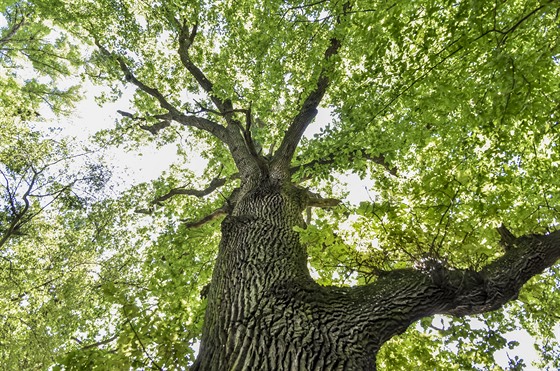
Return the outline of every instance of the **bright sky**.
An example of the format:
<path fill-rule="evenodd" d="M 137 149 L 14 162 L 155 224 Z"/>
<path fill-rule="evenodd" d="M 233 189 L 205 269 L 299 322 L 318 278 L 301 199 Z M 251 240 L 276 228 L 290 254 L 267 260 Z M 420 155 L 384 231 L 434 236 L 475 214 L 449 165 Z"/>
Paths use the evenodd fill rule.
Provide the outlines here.
<path fill-rule="evenodd" d="M 104 153 L 107 161 L 110 165 L 114 166 L 112 184 L 118 190 L 124 190 L 132 185 L 153 180 L 160 176 L 177 159 L 176 150 L 176 144 L 169 144 L 157 149 L 154 144 L 139 147 L 133 151 L 128 152 L 121 148 L 113 147 Z M 121 117 L 116 110 L 130 111 L 130 105 L 129 101 L 132 96 L 133 90 L 127 90 L 119 100 L 112 103 L 108 103 L 101 107 L 96 103 L 94 97 L 100 93 L 100 89 L 92 86 L 87 86 L 86 98 L 77 105 L 72 116 L 59 122 L 64 129 L 63 134 L 75 138 L 79 141 L 87 142 L 89 136 L 100 130 L 112 128 Z M 193 155 L 190 162 L 184 165 L 200 176 L 206 165 L 206 161 L 198 156 Z"/>

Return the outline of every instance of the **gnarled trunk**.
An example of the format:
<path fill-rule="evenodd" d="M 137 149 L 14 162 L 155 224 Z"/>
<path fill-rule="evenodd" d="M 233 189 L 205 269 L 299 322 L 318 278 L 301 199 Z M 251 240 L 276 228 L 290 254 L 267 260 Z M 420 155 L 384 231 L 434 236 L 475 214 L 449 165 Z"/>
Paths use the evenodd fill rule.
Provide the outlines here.
<path fill-rule="evenodd" d="M 222 225 L 222 239 L 209 294 L 202 345 L 194 370 L 252 370 L 256 369 L 287 370 L 374 369 L 376 346 L 362 336 L 358 319 L 352 320 L 347 315 L 345 305 L 337 305 L 336 295 L 327 295 L 310 277 L 307 266 L 307 255 L 293 227 L 303 223 L 301 213 L 305 205 L 305 193 L 301 190 L 269 179 L 260 183 L 240 200 L 232 214 L 225 219 Z"/>

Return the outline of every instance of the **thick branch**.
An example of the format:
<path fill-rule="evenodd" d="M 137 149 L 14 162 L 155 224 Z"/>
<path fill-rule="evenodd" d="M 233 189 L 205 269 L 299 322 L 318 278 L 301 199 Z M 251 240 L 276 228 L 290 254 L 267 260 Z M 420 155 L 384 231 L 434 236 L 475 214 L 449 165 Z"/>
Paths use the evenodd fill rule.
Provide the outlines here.
<path fill-rule="evenodd" d="M 199 68 L 192 61 L 188 53 L 189 49 L 194 41 L 199 26 L 196 23 L 190 31 L 185 22 L 182 24 L 179 36 L 179 47 L 178 52 L 183 66 L 188 70 L 198 83 L 201 88 L 209 95 L 213 103 L 217 107 L 221 114 L 223 114 L 228 122 L 231 115 L 230 113 L 233 112 L 233 107 L 232 102 L 228 99 L 222 100 L 214 95 L 213 88 L 213 84 Z"/>
<path fill-rule="evenodd" d="M 195 196 L 199 198 L 206 196 L 213 192 L 218 188 L 222 186 L 227 182 L 227 178 L 214 178 L 206 188 L 201 190 L 195 189 L 189 189 L 184 187 L 174 188 L 165 194 L 155 199 L 150 203 L 156 204 L 167 200 L 177 195 L 184 195 Z"/>
<path fill-rule="evenodd" d="M 231 130 L 228 131 L 229 137 L 228 146 L 240 171 L 243 175 L 251 173 L 262 167 L 259 156 L 255 153 L 253 143 L 247 132 L 243 128 L 240 122 L 234 118 L 233 113 L 240 111 L 233 108 L 233 105 L 230 99 L 222 99 L 217 96 L 213 89 L 214 85 L 197 65 L 192 60 L 189 55 L 189 50 L 195 39 L 198 29 L 198 24 L 195 24 L 191 30 L 184 21 L 179 34 L 179 46 L 178 53 L 182 64 L 196 80 L 201 88 L 206 92 L 218 110 L 220 115 L 225 119 Z"/>
<path fill-rule="evenodd" d="M 153 135 L 157 135 L 159 131 L 163 130 L 171 125 L 170 120 L 173 119 L 172 114 L 164 114 L 160 115 L 149 116 L 152 118 L 155 118 L 161 121 L 151 125 L 139 125 L 140 128 L 149 132 Z M 137 121 L 146 122 L 148 118 L 144 117 L 138 117 L 128 112 L 117 110 L 117 113 L 132 120 Z"/>
<path fill-rule="evenodd" d="M 16 235 L 23 225 L 31 220 L 35 215 L 32 216 L 26 215 L 30 208 L 29 198 L 40 173 L 34 170 L 33 171 L 33 176 L 28 184 L 28 188 L 22 196 L 22 198 L 24 205 L 21 210 L 17 210 L 15 202 L 15 195 L 11 194 L 8 183 L 7 187 L 8 195 L 11 205 L 11 209 L 14 214 L 9 226 L 0 239 L 0 248 L 13 236 Z M 7 178 L 3 172 L 2 173 L 7 182 Z"/>
<path fill-rule="evenodd" d="M 8 43 L 14 37 L 18 30 L 22 27 L 25 22 L 26 19 L 23 15 L 22 18 L 16 23 L 15 23 L 4 37 L 0 38 L 0 46 L 1 46 Z"/>
<path fill-rule="evenodd" d="M 242 133 L 243 129 L 241 124 L 233 117 L 234 110 L 230 100 L 220 100 L 214 93 L 212 89 L 213 85 L 196 65 L 192 63 L 188 54 L 188 49 L 192 45 L 198 28 L 196 24 L 190 32 L 185 22 L 181 25 L 177 22 L 181 29 L 179 37 L 179 52 L 181 61 L 198 82 L 201 87 L 209 94 L 212 100 L 230 126 L 225 127 L 211 120 L 193 115 L 188 116 L 183 114 L 168 101 L 159 90 L 147 85 L 136 78 L 123 57 L 110 52 L 95 39 L 96 45 L 105 56 L 116 61 L 124 74 L 126 80 L 134 85 L 139 89 L 157 100 L 161 106 L 173 120 L 183 125 L 192 127 L 206 131 L 212 134 L 225 144 L 229 149 L 240 173 L 240 178 L 248 178 L 259 170 L 259 160 L 252 156 Z M 156 133 L 167 123 L 160 123 L 158 127 L 146 126 L 145 130 Z"/>
<path fill-rule="evenodd" d="M 352 289 L 346 294 L 362 303 L 356 307 L 355 301 L 348 310 L 368 311 L 367 319 L 370 323 L 370 330 L 381 338 L 382 342 L 403 331 L 413 322 L 423 317 L 435 314 L 447 314 L 459 316 L 477 314 L 498 309 L 510 300 L 516 299 L 521 288 L 529 279 L 539 274 L 545 269 L 555 264 L 560 258 L 560 230 L 546 235 L 530 235 L 513 239 L 507 238 L 509 247 L 503 256 L 479 271 L 467 270 L 455 270 L 434 262 L 423 270 L 405 269 L 385 273 L 374 283 Z M 379 334 L 381 325 L 384 332 Z"/>
<path fill-rule="evenodd" d="M 309 207 L 317 207 L 321 208 L 334 207 L 339 205 L 342 201 L 338 199 L 332 198 L 324 198 L 317 194 L 308 190 L 306 191 L 307 197 L 307 201 L 306 205 Z"/>
<path fill-rule="evenodd" d="M 229 210 L 229 206 L 224 206 L 217 209 L 210 214 L 198 220 L 194 221 L 182 220 L 187 228 L 197 228 L 202 227 L 202 226 L 227 214 Z"/>
<path fill-rule="evenodd" d="M 507 250 L 510 246 L 514 246 L 515 245 L 516 237 L 502 224 L 501 226 L 497 228 L 497 230 L 500 235 L 500 244 Z"/>
<path fill-rule="evenodd" d="M 325 52 L 324 57 L 326 62 L 320 74 L 315 88 L 304 101 L 298 113 L 287 130 L 280 146 L 274 155 L 272 167 L 281 171 L 288 166 L 292 158 L 296 148 L 307 127 L 316 116 L 318 112 L 317 108 L 326 92 L 330 82 L 329 74 L 331 69 L 329 59 L 338 53 L 341 43 L 339 39 L 334 37 L 330 39 L 330 44 Z"/>
<path fill-rule="evenodd" d="M 227 177 L 221 178 L 218 177 L 212 180 L 208 186 L 204 189 L 197 189 L 181 187 L 175 188 L 172 189 L 163 195 L 156 198 L 150 202 L 151 207 L 145 208 L 139 208 L 135 209 L 136 214 L 137 213 L 149 215 L 153 213 L 154 209 L 153 205 L 161 205 L 161 203 L 173 197 L 180 195 L 194 196 L 200 198 L 208 195 L 215 191 L 218 188 L 222 186 L 230 179 L 234 179 L 238 177 L 238 174 L 235 174 L 230 177 L 226 178 Z"/>
<path fill-rule="evenodd" d="M 161 107 L 165 109 L 170 113 L 177 116 L 181 115 L 179 111 L 168 101 L 158 89 L 150 87 L 137 79 L 127 65 L 123 57 L 117 56 L 117 61 L 121 69 L 125 75 L 126 81 L 131 83 L 138 87 L 142 91 L 155 98 L 159 103 Z"/>
<path fill-rule="evenodd" d="M 207 187 L 203 189 L 196 189 L 181 187 L 173 188 L 165 194 L 152 200 L 150 204 L 157 204 L 179 195 L 195 196 L 200 198 L 208 195 L 213 192 L 218 188 L 222 186 L 230 179 L 239 179 L 239 173 L 235 173 L 226 178 L 214 178 Z M 313 160 L 307 163 L 301 164 L 290 168 L 290 174 L 292 175 L 303 169 L 311 169 L 317 165 L 329 165 L 334 163 L 335 161 L 332 155 L 327 158 Z M 330 207 L 339 205 L 341 200 L 329 198 L 325 199 L 318 197 L 309 197 L 309 202 L 308 206 L 315 207 Z M 396 175 L 396 168 L 390 166 L 386 161 L 384 155 L 372 156 L 362 153 L 362 157 L 378 164 L 382 166 L 393 175 Z M 136 209 L 137 213 L 151 214 L 150 209 Z M 140 119 L 127 112 L 119 111 L 123 116 L 130 117 L 134 119 Z M 299 182 L 310 178 L 298 179 Z M 353 155 L 348 159 L 352 162 Z"/>
<path fill-rule="evenodd" d="M 517 298 L 519 291 L 528 280 L 555 264 L 560 258 L 560 230 L 544 235 L 529 235 L 518 238 L 509 242 L 509 247 L 501 258 L 490 264 L 481 270 L 480 276 L 484 278 L 485 283 L 484 288 L 478 286 L 466 287 L 460 291 L 458 297 L 466 304 L 468 298 L 478 294 L 479 299 L 486 299 L 480 305 L 464 308 L 460 305 L 450 308 L 449 313 L 459 315 L 474 314 L 496 309 L 512 299 Z"/>

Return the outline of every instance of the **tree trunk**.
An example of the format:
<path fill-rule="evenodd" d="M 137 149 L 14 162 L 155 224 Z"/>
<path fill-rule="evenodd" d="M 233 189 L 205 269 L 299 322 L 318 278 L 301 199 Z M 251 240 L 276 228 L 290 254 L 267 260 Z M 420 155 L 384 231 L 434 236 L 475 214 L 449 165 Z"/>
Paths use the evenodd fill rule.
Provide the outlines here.
<path fill-rule="evenodd" d="M 347 370 L 351 369 L 374 370 L 376 347 L 366 343 L 360 333 L 360 328 L 341 320 L 347 316 L 343 307 L 333 311 L 337 304 L 322 296 L 321 289 L 310 277 L 307 266 L 307 255 L 293 227 L 303 223 L 301 213 L 305 205 L 304 191 L 270 181 L 264 181 L 245 195 L 238 203 L 232 214 L 225 219 L 222 225 L 222 239 L 210 289 L 201 348 L 194 370 Z"/>

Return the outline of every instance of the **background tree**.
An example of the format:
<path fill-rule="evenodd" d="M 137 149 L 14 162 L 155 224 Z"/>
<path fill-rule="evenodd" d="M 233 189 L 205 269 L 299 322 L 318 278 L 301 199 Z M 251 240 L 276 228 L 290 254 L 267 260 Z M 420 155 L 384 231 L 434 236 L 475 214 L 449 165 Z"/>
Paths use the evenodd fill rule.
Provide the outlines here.
<path fill-rule="evenodd" d="M 124 107 L 115 129 L 99 133 L 97 140 L 114 144 L 178 143 L 177 163 L 155 183 L 136 186 L 118 199 L 106 200 L 91 216 L 116 222 L 99 234 L 92 245 L 104 252 L 92 258 L 101 268 L 79 280 L 93 297 L 86 314 L 75 315 L 84 325 L 52 352 L 67 369 L 85 367 L 180 369 L 194 361 L 193 369 L 374 369 L 376 364 L 386 368 L 435 367 L 470 369 L 494 367 L 494 351 L 517 346 L 503 335 L 519 325 L 541 340 L 542 367 L 557 367 L 558 346 L 552 332 L 559 315 L 557 261 L 560 256 L 558 224 L 559 167 L 558 132 L 558 3 L 551 1 L 358 2 L 210 1 L 147 3 L 139 1 L 44 2 L 36 6 L 57 25 L 85 43 L 84 71 L 96 82 L 110 85 L 116 98 L 126 83 L 136 88 L 131 109 Z M 369 188 L 358 204 L 341 201 L 348 189 L 336 179 L 347 173 L 357 174 Z M 194 150 L 207 164 L 202 176 L 187 167 Z M 319 105 L 332 111 L 330 122 L 316 122 Z M 471 329 L 466 315 L 477 315 L 483 326 Z M 439 328 L 430 315 L 450 315 Z M 511 356 L 510 367 L 522 367 L 523 360 Z M 96 224 L 85 223 L 84 235 Z M 194 349 L 201 339 L 196 362 Z M 317 134 L 304 136 L 314 127 Z"/>
<path fill-rule="evenodd" d="M 61 134 L 54 121 L 70 111 L 74 103 L 80 99 L 75 81 L 62 81 L 75 73 L 82 59 L 77 46 L 69 42 L 67 34 L 53 28 L 52 23 L 41 16 L 39 9 L 29 3 L 9 1 L 1 4 L 0 37 L 0 292 L 0 369 L 45 369 L 56 362 L 53 355 L 60 351 L 60 346 L 70 340 L 94 308 L 85 309 L 84 299 L 91 300 L 94 295 L 81 291 L 91 269 L 90 264 L 99 251 L 91 246 L 101 225 L 94 212 L 100 207 L 92 205 L 110 175 L 99 159 L 91 151 Z"/>

